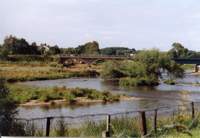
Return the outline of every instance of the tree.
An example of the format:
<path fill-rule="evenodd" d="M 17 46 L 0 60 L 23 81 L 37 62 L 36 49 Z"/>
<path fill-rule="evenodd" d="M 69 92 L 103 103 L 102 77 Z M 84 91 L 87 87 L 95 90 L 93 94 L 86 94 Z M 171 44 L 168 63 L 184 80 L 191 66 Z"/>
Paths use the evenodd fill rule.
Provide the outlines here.
<path fill-rule="evenodd" d="M 9 91 L 7 87 L 5 85 L 5 80 L 1 78 L 0 79 L 0 135 L 7 136 L 21 136 L 25 135 L 25 133 L 24 129 L 21 124 L 17 123 L 14 119 L 15 116 L 17 112 L 16 109 L 16 105 L 14 101 L 9 97 Z"/>
<path fill-rule="evenodd" d="M 160 66 L 159 62 L 160 64 L 159 60 L 160 60 L 159 58 L 160 54 L 158 50 L 154 49 L 152 50 L 144 50 L 140 52 L 137 54 L 136 55 L 136 61 L 140 62 L 141 63 L 145 64 L 146 71 L 148 75 L 154 77 L 154 78 L 158 78 L 160 74 Z"/>
<path fill-rule="evenodd" d="M 11 35 L 7 37 L 4 40 L 3 47 L 3 51 L 7 51 L 5 52 L 9 54 L 9 55 L 18 54 L 39 54 L 39 52 L 36 45 L 35 46 L 33 42 L 33 45 L 29 45 L 29 43 L 23 38 L 20 39 L 15 37 Z"/>
<path fill-rule="evenodd" d="M 50 55 L 53 55 L 60 54 L 61 51 L 60 50 L 58 46 L 56 45 L 52 47 L 49 47 L 49 49 L 47 53 Z"/>
<path fill-rule="evenodd" d="M 173 49 L 169 50 L 168 54 L 169 52 L 170 57 L 175 58 L 187 58 L 188 54 L 188 49 L 186 48 L 180 43 L 175 42 L 175 43 L 172 44 L 172 48 Z"/>
<path fill-rule="evenodd" d="M 151 86 L 158 85 L 159 83 L 159 78 L 162 78 L 162 70 L 167 72 L 171 79 L 182 77 L 183 77 L 184 73 L 184 71 L 181 67 L 181 66 L 177 64 L 173 61 L 170 58 L 166 53 L 162 53 L 155 49 L 151 50 L 144 50 L 139 52 L 136 56 L 135 61 L 131 61 L 127 60 L 128 61 L 109 62 L 105 63 L 102 69 L 101 76 L 107 79 L 117 78 L 119 79 L 121 84 L 128 86 L 146 85 Z"/>
<path fill-rule="evenodd" d="M 170 80 L 172 80 L 176 78 L 180 78 L 184 77 L 184 70 L 181 66 L 181 65 L 176 63 L 175 61 L 171 60 L 171 59 L 168 55 L 167 53 L 164 53 L 160 54 L 160 62 L 159 60 L 160 68 L 162 68 L 165 72 L 166 70 Z"/>
<path fill-rule="evenodd" d="M 118 78 L 125 77 L 125 74 L 120 70 L 120 68 L 121 70 L 120 65 L 121 67 L 120 62 L 116 61 L 108 61 L 104 63 L 102 69 L 101 73 L 101 77 L 103 77 L 105 79 L 109 79 Z"/>
<path fill-rule="evenodd" d="M 76 48 L 77 54 L 82 54 L 95 55 L 100 53 L 99 46 L 98 42 L 94 41 L 93 42 L 89 42 L 83 45 L 81 45 Z"/>
<path fill-rule="evenodd" d="M 124 47 L 109 47 L 101 49 L 101 54 L 104 55 L 113 55 L 117 56 L 121 55 L 125 56 L 131 54 L 131 53 L 135 53 L 137 51 L 135 49 L 131 49 Z"/>
<path fill-rule="evenodd" d="M 72 47 L 68 48 L 60 48 L 61 54 L 76 54 L 77 53 L 75 48 L 70 48 Z"/>

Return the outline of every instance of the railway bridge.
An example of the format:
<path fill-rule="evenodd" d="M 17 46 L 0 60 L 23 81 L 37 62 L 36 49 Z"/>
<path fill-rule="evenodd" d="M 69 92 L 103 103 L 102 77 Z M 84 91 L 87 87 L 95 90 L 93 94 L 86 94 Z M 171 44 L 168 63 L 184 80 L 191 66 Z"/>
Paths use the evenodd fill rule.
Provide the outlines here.
<path fill-rule="evenodd" d="M 194 71 L 197 72 L 199 71 L 199 67 L 198 67 L 200 64 L 200 58 L 173 58 L 172 61 L 173 59 L 176 63 L 181 64 L 195 64 Z"/>
<path fill-rule="evenodd" d="M 80 63 L 89 64 L 89 65 L 98 61 L 114 60 L 124 60 L 131 59 L 129 60 L 133 59 L 132 57 L 128 56 L 105 56 L 97 55 L 99 56 L 94 55 L 96 56 L 90 55 L 81 55 L 77 56 L 69 55 L 60 55 L 59 59 L 59 63 L 63 64 L 72 63 Z"/>

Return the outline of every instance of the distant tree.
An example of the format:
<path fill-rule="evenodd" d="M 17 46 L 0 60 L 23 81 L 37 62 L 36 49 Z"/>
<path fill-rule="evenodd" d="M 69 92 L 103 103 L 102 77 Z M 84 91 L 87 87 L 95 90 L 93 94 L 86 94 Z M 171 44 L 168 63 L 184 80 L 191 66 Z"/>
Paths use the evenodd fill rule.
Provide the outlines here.
<path fill-rule="evenodd" d="M 187 58 L 188 54 L 188 51 L 190 51 L 186 48 L 180 43 L 179 43 L 176 42 L 172 44 L 172 48 L 173 49 L 169 50 L 168 54 L 169 52 L 170 57 L 175 58 Z"/>
<path fill-rule="evenodd" d="M 52 47 L 49 46 L 48 54 L 50 55 L 54 55 L 62 53 L 61 52 L 58 46 L 56 45 Z"/>
<path fill-rule="evenodd" d="M 99 46 L 98 42 L 94 41 L 93 42 L 89 42 L 83 45 L 81 45 L 76 48 L 77 54 L 88 54 L 91 55 L 89 54 L 95 55 L 100 53 Z"/>
<path fill-rule="evenodd" d="M 120 55 L 128 55 L 132 53 L 135 53 L 137 51 L 135 49 L 131 49 L 124 47 L 109 47 L 101 49 L 101 54 L 104 55 L 117 55 L 115 56 Z"/>
<path fill-rule="evenodd" d="M 3 44 L 3 51 L 7 51 L 5 52 L 11 55 L 16 54 L 39 54 L 39 52 L 36 46 L 30 46 L 28 42 L 24 39 L 23 38 L 19 39 L 11 35 L 7 37 L 6 37 Z"/>
<path fill-rule="evenodd" d="M 70 48 L 60 48 L 61 52 L 61 54 L 76 54 L 77 52 L 75 48 L 74 48 L 68 47 Z"/>

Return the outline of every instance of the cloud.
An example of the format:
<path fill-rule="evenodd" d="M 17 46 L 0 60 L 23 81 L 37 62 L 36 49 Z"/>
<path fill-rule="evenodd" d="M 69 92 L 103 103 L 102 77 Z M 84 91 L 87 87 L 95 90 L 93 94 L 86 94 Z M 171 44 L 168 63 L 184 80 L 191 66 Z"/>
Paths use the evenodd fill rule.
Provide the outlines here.
<path fill-rule="evenodd" d="M 1 0 L 0 5 L 0 41 L 2 42 L 5 36 L 11 34 L 15 35 L 19 37 L 24 37 L 28 39 L 28 41 L 45 42 L 52 44 L 57 44 L 63 47 L 75 46 L 93 40 L 98 40 L 102 47 L 108 46 L 123 45 L 132 48 L 140 49 L 158 46 L 162 50 L 168 50 L 173 42 L 174 41 L 179 41 L 188 46 L 188 47 L 192 46 L 193 49 L 200 50 L 198 46 L 199 42 L 200 16 L 200 6 L 199 1 L 195 0 L 186 1 L 178 0 L 174 1 L 174 0 L 163 1 L 157 0 L 128 0 L 124 1 L 120 0 L 47 0 L 43 1 L 39 0 Z"/>

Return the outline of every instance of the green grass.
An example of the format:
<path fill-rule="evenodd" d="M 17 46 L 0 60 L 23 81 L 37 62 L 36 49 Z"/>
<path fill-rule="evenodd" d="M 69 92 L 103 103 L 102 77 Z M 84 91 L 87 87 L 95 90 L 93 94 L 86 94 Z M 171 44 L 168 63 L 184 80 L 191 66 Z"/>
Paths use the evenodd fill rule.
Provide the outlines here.
<path fill-rule="evenodd" d="M 180 133 L 175 131 L 171 133 L 161 137 L 170 138 L 192 138 L 190 137 L 195 138 L 199 138 L 200 136 L 200 128 L 194 128 L 196 129 L 192 130 L 191 131 L 192 136 L 191 136 L 187 134 Z"/>
<path fill-rule="evenodd" d="M 192 121 L 191 119 L 191 115 L 189 114 L 184 114 L 180 113 L 179 115 L 175 115 L 174 117 L 170 116 L 159 116 L 157 126 L 158 124 L 157 132 L 156 134 L 154 133 L 153 128 L 153 117 L 147 117 L 147 125 L 149 137 L 161 137 L 159 138 L 168 137 L 166 138 L 176 137 L 187 138 L 192 136 L 192 137 L 196 138 L 200 136 L 200 129 L 199 120 L 200 118 L 197 119 L 192 127 L 190 126 Z M 79 137 L 101 137 L 103 132 L 106 130 L 106 122 L 105 120 L 97 121 L 93 121 L 89 120 L 82 123 L 78 124 L 78 126 L 70 125 L 66 124 L 70 122 L 66 122 L 62 117 L 60 120 L 57 120 L 56 125 L 52 126 L 51 129 L 50 136 L 58 136 Z M 133 117 L 129 117 L 125 115 L 121 115 L 123 116 L 116 117 L 112 116 L 111 119 L 111 129 L 112 137 L 141 137 L 142 133 L 141 132 L 141 123 L 140 116 Z M 173 126 L 174 122 L 179 125 L 176 126 L 178 127 L 170 127 L 168 126 Z"/>
<path fill-rule="evenodd" d="M 36 100 L 44 102 L 48 102 L 50 101 L 63 99 L 66 100 L 67 103 L 72 103 L 76 101 L 76 98 L 84 98 L 92 100 L 102 100 L 105 102 L 119 101 L 120 97 L 119 95 L 113 95 L 109 92 L 101 92 L 93 89 L 81 88 L 75 88 L 57 87 L 45 88 L 33 87 L 24 85 L 16 84 L 11 84 L 9 85 L 10 93 L 10 97 L 19 104 L 28 102 L 32 100 Z"/>
<path fill-rule="evenodd" d="M 172 79 L 166 79 L 168 80 L 164 80 L 164 83 L 171 85 L 175 85 L 176 83 L 176 81 Z"/>
<path fill-rule="evenodd" d="M 154 86 L 159 84 L 159 81 L 156 79 L 154 79 L 149 77 L 145 77 L 135 78 L 128 77 L 124 78 L 121 78 L 119 82 L 120 85 L 125 87 L 140 86 Z"/>
<path fill-rule="evenodd" d="M 194 70 L 195 65 L 193 64 L 185 64 L 181 66 L 184 68 L 182 69 L 187 70 Z"/>

